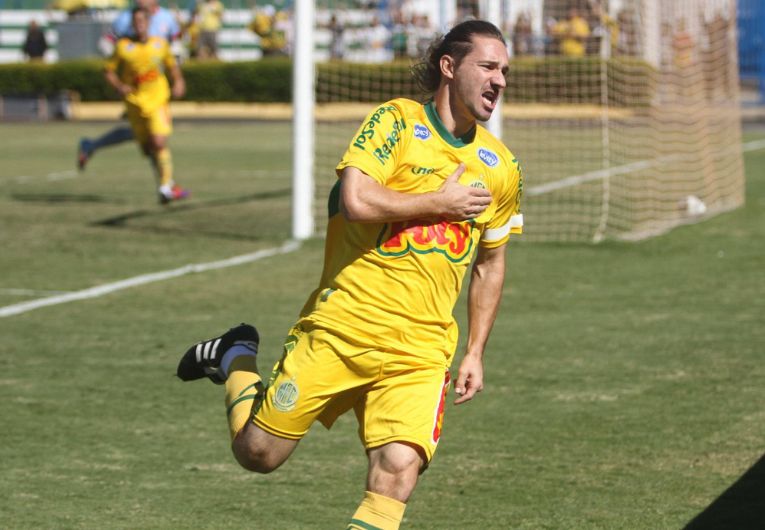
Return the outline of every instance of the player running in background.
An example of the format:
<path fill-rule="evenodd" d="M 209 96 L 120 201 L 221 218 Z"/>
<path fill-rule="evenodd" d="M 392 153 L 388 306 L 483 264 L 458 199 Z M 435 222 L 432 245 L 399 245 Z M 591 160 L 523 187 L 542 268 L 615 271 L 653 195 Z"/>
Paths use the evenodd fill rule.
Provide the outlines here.
<path fill-rule="evenodd" d="M 136 6 L 146 9 L 150 14 L 148 33 L 150 37 L 160 37 L 171 43 L 178 37 L 181 31 L 175 16 L 171 11 L 158 5 L 157 0 L 136 0 Z M 79 140 L 77 155 L 77 164 L 79 169 L 83 170 L 91 157 L 100 149 L 130 141 L 134 139 L 131 126 L 119 125 L 97 138 L 83 138 Z M 135 37 L 132 21 L 132 10 L 128 9 L 120 12 L 112 24 L 110 34 L 106 37 L 114 44 L 123 37 Z"/>
<path fill-rule="evenodd" d="M 225 386 L 227 412 L 234 456 L 245 469 L 266 474 L 284 463 L 316 419 L 329 428 L 340 415 L 353 409 L 359 422 L 359 434 L 369 460 L 366 492 L 347 529 L 397 529 L 419 476 L 431 462 L 439 440 L 458 335 L 457 324 L 452 313 L 466 272 L 475 256 L 470 275 L 467 346 L 455 377 L 456 405 L 467 402 L 483 389 L 483 353 L 499 306 L 505 274 L 505 248 L 511 234 L 522 232 L 520 205 L 522 178 L 517 160 L 504 145 L 476 122 L 489 119 L 507 85 L 508 53 L 501 31 L 486 21 L 466 21 L 435 41 L 417 72 L 420 83 L 434 98 L 425 104 L 402 98 L 389 101 L 372 110 L 359 128 L 337 168 L 339 180 L 330 194 L 324 265 L 319 287 L 312 293 L 285 342 L 283 356 L 265 382 L 257 372 L 256 359 L 259 337 L 254 327 L 243 323 L 218 337 L 195 344 L 183 355 L 176 374 L 185 381 L 206 377 Z"/>
<path fill-rule="evenodd" d="M 172 158 L 167 143 L 172 127 L 168 103 L 171 93 L 165 73 L 161 69 L 162 64 L 172 77 L 172 96 L 181 98 L 185 92 L 185 81 L 166 39 L 148 36 L 149 12 L 140 6 L 132 9 L 132 22 L 135 34 L 135 38 L 122 38 L 116 44 L 113 56 L 106 64 L 105 75 L 107 82 L 117 90 L 124 99 L 127 116 L 135 138 L 155 169 L 159 183 L 158 191 L 160 202 L 165 203 L 186 197 L 189 192 L 174 184 L 172 172 Z"/>

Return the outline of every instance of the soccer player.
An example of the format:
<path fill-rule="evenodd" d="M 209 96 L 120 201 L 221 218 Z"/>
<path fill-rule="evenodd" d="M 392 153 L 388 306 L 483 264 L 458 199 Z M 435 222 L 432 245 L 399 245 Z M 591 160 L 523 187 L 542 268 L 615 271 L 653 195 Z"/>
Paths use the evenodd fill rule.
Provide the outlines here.
<path fill-rule="evenodd" d="M 159 183 L 158 192 L 160 202 L 164 204 L 187 196 L 188 192 L 174 183 L 172 172 L 172 159 L 167 140 L 172 130 L 168 101 L 171 93 L 165 73 L 161 69 L 162 64 L 172 78 L 172 96 L 181 98 L 185 92 L 185 81 L 167 41 L 159 37 L 149 37 L 148 32 L 150 13 L 142 7 L 132 9 L 132 22 L 135 33 L 135 38 L 122 38 L 117 42 L 113 55 L 105 67 L 105 78 L 124 98 L 127 116 L 135 138 L 155 169 Z"/>
<path fill-rule="evenodd" d="M 173 13 L 169 10 L 158 5 L 157 0 L 136 0 L 136 7 L 142 7 L 150 13 L 150 19 L 148 33 L 150 37 L 160 37 L 171 43 L 180 35 L 180 27 Z M 77 164 L 80 171 L 84 170 L 89 160 L 99 149 L 123 143 L 134 139 L 133 133 L 130 126 L 120 125 L 94 139 L 90 138 L 81 138 L 78 145 L 77 156 Z M 135 37 L 132 21 L 132 10 L 128 9 L 119 13 L 112 24 L 108 39 L 114 44 L 123 37 Z"/>
<path fill-rule="evenodd" d="M 419 476 L 430 463 L 439 441 L 458 331 L 452 311 L 473 258 L 469 287 L 467 345 L 455 377 L 456 404 L 466 403 L 483 389 L 483 353 L 498 310 L 505 273 L 505 248 L 511 234 L 522 233 L 520 206 L 522 179 L 519 163 L 507 148 L 478 123 L 490 118 L 506 86 L 508 55 L 501 31 L 486 21 L 461 22 L 433 44 L 417 72 L 421 86 L 434 97 L 424 105 L 408 99 L 395 99 L 378 106 L 364 120 L 336 169 L 339 179 L 330 195 L 324 267 L 318 288 L 310 295 L 284 345 L 284 353 L 268 380 L 262 380 L 255 367 L 259 336 L 254 326 L 243 324 L 188 349 L 178 365 L 177 374 L 184 382 L 206 377 L 224 386 L 234 457 L 247 470 L 268 474 L 287 459 L 316 419 L 329 428 L 340 415 L 353 409 L 359 423 L 359 434 L 369 460 L 366 492 L 347 529 L 397 529 Z"/>

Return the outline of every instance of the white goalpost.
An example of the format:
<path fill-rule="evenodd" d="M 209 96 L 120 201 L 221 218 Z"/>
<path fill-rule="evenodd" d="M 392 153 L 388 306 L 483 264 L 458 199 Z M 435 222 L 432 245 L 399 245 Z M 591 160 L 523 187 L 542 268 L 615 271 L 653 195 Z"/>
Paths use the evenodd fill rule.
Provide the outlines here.
<path fill-rule="evenodd" d="M 315 187 L 314 182 L 314 110 L 315 95 L 314 26 L 314 2 L 310 0 L 296 0 L 294 15 L 295 32 L 293 56 L 293 132 L 292 136 L 293 144 L 292 236 L 294 239 L 301 240 L 312 237 L 315 233 L 314 210 Z"/>

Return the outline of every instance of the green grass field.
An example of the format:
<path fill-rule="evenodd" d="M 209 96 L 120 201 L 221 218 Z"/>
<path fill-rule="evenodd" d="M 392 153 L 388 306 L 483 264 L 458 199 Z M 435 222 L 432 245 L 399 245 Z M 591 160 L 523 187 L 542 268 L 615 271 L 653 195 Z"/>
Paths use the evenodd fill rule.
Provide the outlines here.
<path fill-rule="evenodd" d="M 694 528 L 759 528 L 765 518 L 765 362 L 765 149 L 746 153 L 747 204 L 739 210 L 642 242 L 593 245 L 511 244 L 503 304 L 486 357 L 486 390 L 468 405 L 448 408 L 442 445 L 409 504 L 403 529 L 680 529 L 696 517 Z M 241 321 L 255 322 L 262 334 L 261 367 L 269 367 L 278 355 L 282 338 L 320 276 L 323 242 L 316 239 L 289 253 L 234 267 L 188 275 L 0 318 L 0 422 L 0 527 L 12 529 L 334 529 L 343 528 L 363 493 L 366 461 L 352 416 L 343 417 L 331 432 L 315 427 L 286 465 L 269 476 L 258 476 L 241 470 L 230 455 L 221 388 L 205 382 L 185 384 L 173 377 L 176 363 L 187 346 Z M 72 172 L 76 139 L 105 130 L 104 124 L 0 124 L 0 308 L 195 263 L 209 262 L 279 246 L 290 236 L 289 126 L 274 124 L 178 123 L 172 140 L 177 179 L 194 193 L 189 203 L 159 207 L 148 167 L 131 144 L 100 153 L 82 175 Z M 464 296 L 456 312 L 464 323 Z"/>

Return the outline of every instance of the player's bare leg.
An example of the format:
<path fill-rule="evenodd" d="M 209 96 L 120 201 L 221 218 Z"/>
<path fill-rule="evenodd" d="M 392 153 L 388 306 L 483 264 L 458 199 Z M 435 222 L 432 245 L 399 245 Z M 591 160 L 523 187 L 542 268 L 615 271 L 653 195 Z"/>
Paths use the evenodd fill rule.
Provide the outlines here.
<path fill-rule="evenodd" d="M 234 437 L 232 443 L 232 450 L 238 463 L 247 470 L 263 474 L 272 472 L 287 460 L 297 445 L 298 441 L 279 437 L 265 431 L 249 420 L 244 426 Z"/>
<path fill-rule="evenodd" d="M 109 131 L 96 139 L 86 138 L 81 138 L 78 144 L 77 157 L 77 164 L 80 171 L 84 170 L 89 160 L 95 153 L 99 149 L 110 146 L 133 140 L 134 136 L 132 129 L 126 126 L 118 126 Z"/>
<path fill-rule="evenodd" d="M 171 152 L 167 146 L 167 137 L 159 135 L 152 135 L 147 143 L 144 147 L 144 151 L 151 161 L 156 173 L 159 184 L 158 188 L 158 192 L 160 203 L 165 204 L 175 200 L 186 198 L 189 194 L 188 190 L 182 188 L 176 184 L 173 179 L 173 168 Z"/>
<path fill-rule="evenodd" d="M 418 451 L 410 445 L 394 442 L 368 451 L 369 465 L 365 496 L 352 518 L 348 528 L 352 529 L 379 528 L 383 530 L 394 530 L 398 529 L 404 513 L 407 501 L 415 488 L 419 474 L 424 462 Z"/>
<path fill-rule="evenodd" d="M 367 489 L 375 493 L 393 498 L 403 503 L 407 502 L 416 485 L 420 471 L 424 463 L 422 458 L 417 450 L 408 444 L 393 442 L 368 451 L 369 465 L 367 481 Z"/>
<path fill-rule="evenodd" d="M 258 410 L 265 393 L 257 367 L 256 357 L 259 345 L 259 334 L 253 325 L 241 324 L 216 337 L 202 341 L 190 347 L 182 357 L 177 369 L 177 376 L 184 381 L 192 381 L 208 377 L 213 383 L 225 386 L 225 397 L 226 411 L 232 443 L 232 450 L 237 461 L 247 470 L 262 473 L 269 473 L 279 467 L 291 454 L 298 442 L 273 435 L 256 426 L 252 420 L 254 412 Z"/>

